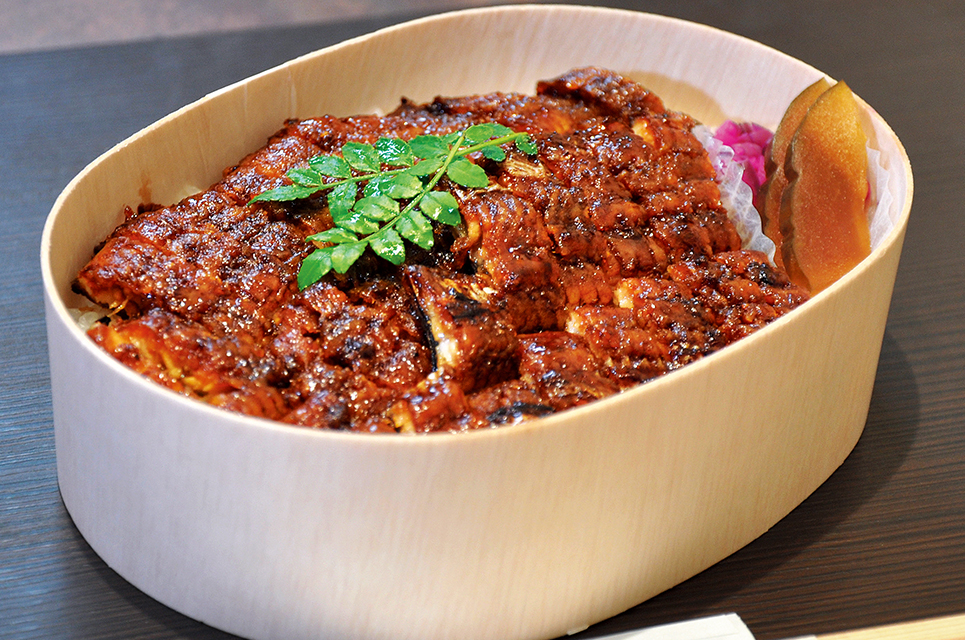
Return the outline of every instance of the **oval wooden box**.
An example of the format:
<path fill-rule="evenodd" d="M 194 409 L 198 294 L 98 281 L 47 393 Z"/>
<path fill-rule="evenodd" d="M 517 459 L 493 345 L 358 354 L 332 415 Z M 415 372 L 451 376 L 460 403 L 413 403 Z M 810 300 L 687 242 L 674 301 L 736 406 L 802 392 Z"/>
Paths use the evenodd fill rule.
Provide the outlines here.
<path fill-rule="evenodd" d="M 763 533 L 815 490 L 847 458 L 864 426 L 911 197 L 911 171 L 899 140 L 869 107 L 864 114 L 897 195 L 889 212 L 894 228 L 861 265 L 797 311 L 728 349 L 658 380 L 596 404 L 519 426 L 465 434 L 418 437 L 360 435 L 299 429 L 223 412 L 173 394 L 130 372 L 93 345 L 70 319 L 70 282 L 97 243 L 120 221 L 122 207 L 147 200 L 172 202 L 219 179 L 221 170 L 258 147 L 289 117 L 388 111 L 403 95 L 416 100 L 497 90 L 532 92 L 536 81 L 584 64 L 608 67 L 631 76 L 661 95 L 667 104 L 714 126 L 729 117 L 775 126 L 789 100 L 821 72 L 762 45 L 707 27 L 640 13 L 574 7 L 514 6 L 442 15 L 397 26 L 314 53 L 210 95 L 125 140 L 86 168 L 57 199 L 45 229 L 42 248 L 59 481 L 64 501 L 80 532 L 111 568 L 158 601 L 210 625 L 251 638 L 521 639 L 554 637 L 614 615 L 702 571 Z"/>

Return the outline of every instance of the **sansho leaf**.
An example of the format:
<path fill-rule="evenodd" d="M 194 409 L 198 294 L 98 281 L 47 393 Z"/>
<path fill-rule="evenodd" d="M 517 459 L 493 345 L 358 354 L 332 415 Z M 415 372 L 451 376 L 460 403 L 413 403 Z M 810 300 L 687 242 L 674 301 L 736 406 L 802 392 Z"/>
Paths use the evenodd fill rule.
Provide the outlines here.
<path fill-rule="evenodd" d="M 285 185 L 268 190 L 252 198 L 251 202 L 260 201 L 276 201 L 280 202 L 297 200 L 306 198 L 311 196 L 319 190 L 317 188 L 309 187 L 294 184 L 292 185 Z"/>
<path fill-rule="evenodd" d="M 367 182 L 364 188 L 365 197 L 384 196 L 395 199 L 411 198 L 416 196 L 423 190 L 424 186 L 421 180 L 407 171 L 396 173 L 383 173 L 372 178 Z"/>
<path fill-rule="evenodd" d="M 293 181 L 296 185 L 307 187 L 313 187 L 317 190 L 321 187 L 322 181 L 322 174 L 310 167 L 297 167 L 290 170 L 286 173 L 286 177 Z"/>
<path fill-rule="evenodd" d="M 375 148 L 384 163 L 391 166 L 403 166 L 408 167 L 412 165 L 416 162 L 416 157 L 409 145 L 406 141 L 396 138 L 387 138 L 383 137 L 376 142 Z"/>
<path fill-rule="evenodd" d="M 522 152 L 528 155 L 535 155 L 539 152 L 537 146 L 530 136 L 526 135 L 515 139 L 516 147 Z"/>
<path fill-rule="evenodd" d="M 489 122 L 491 123 L 481 123 L 473 125 L 467 128 L 465 132 L 465 141 L 469 144 L 478 144 L 494 138 L 513 134 L 514 132 L 507 127 L 498 123 Z"/>
<path fill-rule="evenodd" d="M 434 158 L 425 159 L 407 168 L 405 173 L 418 177 L 424 177 L 434 175 L 442 166 L 445 161 L 445 157 L 432 157 Z"/>
<path fill-rule="evenodd" d="M 351 168 L 347 162 L 342 158 L 338 156 L 332 156 L 321 155 L 313 157 L 309 161 L 309 166 L 322 175 L 337 178 L 350 178 L 352 175 Z"/>
<path fill-rule="evenodd" d="M 423 191 L 424 185 L 420 178 L 407 171 L 390 176 L 386 183 L 385 193 L 391 198 L 396 199 L 411 198 L 416 196 Z"/>
<path fill-rule="evenodd" d="M 405 259 L 405 249 L 403 241 L 398 232 L 393 227 L 386 227 L 369 237 L 369 245 L 378 256 L 396 265 L 402 264 Z"/>
<path fill-rule="evenodd" d="M 415 155 L 420 158 L 425 159 L 436 157 L 445 157 L 449 152 L 449 145 L 441 138 L 437 136 L 421 135 L 412 139 L 409 143 L 410 148 Z"/>
<path fill-rule="evenodd" d="M 305 239 L 315 242 L 339 243 L 354 242 L 359 240 L 358 236 L 353 232 L 342 227 L 336 226 L 324 231 L 309 236 Z"/>
<path fill-rule="evenodd" d="M 419 207 L 424 214 L 433 220 L 449 225 L 454 226 L 460 224 L 462 220 L 459 211 L 458 203 L 455 198 L 451 193 L 444 191 L 431 191 L 422 198 L 419 203 Z"/>
<path fill-rule="evenodd" d="M 327 197 L 330 213 L 333 219 L 347 217 L 357 198 L 357 186 L 353 183 L 342 183 L 333 188 L 329 193 Z"/>
<path fill-rule="evenodd" d="M 360 212 L 363 215 L 373 220 L 380 221 L 390 221 L 399 215 L 400 209 L 398 201 L 383 195 L 365 197 L 360 199 L 354 204 L 353 209 Z"/>
<path fill-rule="evenodd" d="M 344 228 L 363 236 L 371 235 L 379 230 L 380 226 L 378 222 L 366 216 L 364 212 L 354 208 L 342 215 L 333 215 L 333 220 L 337 226 Z"/>
<path fill-rule="evenodd" d="M 449 165 L 446 170 L 446 174 L 448 178 L 460 185 L 469 188 L 485 188 L 489 186 L 489 177 L 482 168 L 463 157 L 456 157 Z"/>
<path fill-rule="evenodd" d="M 381 160 L 379 154 L 372 145 L 355 142 L 346 142 L 342 148 L 342 155 L 345 160 L 352 168 L 364 173 L 376 173 L 380 171 L 380 167 Z"/>
<path fill-rule="evenodd" d="M 351 243 L 337 245 L 332 248 L 331 256 L 331 260 L 333 268 L 336 272 L 343 274 L 353 265 L 364 252 L 367 245 L 367 241 L 360 241 Z"/>
<path fill-rule="evenodd" d="M 297 275 L 297 281 L 299 288 L 303 290 L 323 277 L 333 269 L 332 257 L 333 247 L 324 247 L 326 248 L 317 249 L 311 254 L 303 260 L 299 271 Z"/>
<path fill-rule="evenodd" d="M 430 219 L 440 224 L 457 225 L 462 221 L 457 200 L 450 192 L 434 189 L 443 175 L 464 188 L 479 189 L 489 187 L 490 178 L 484 169 L 465 157 L 476 152 L 497 163 L 506 159 L 506 152 L 500 145 L 513 142 L 522 153 L 535 154 L 538 148 L 528 134 L 515 132 L 499 123 L 479 123 L 462 130 L 443 135 L 419 135 L 408 142 L 393 138 L 380 138 L 374 145 L 352 142 L 343 145 L 340 155 L 322 155 L 311 158 L 305 166 L 293 168 L 286 175 L 293 184 L 270 189 L 255 197 L 252 201 L 289 201 L 307 198 L 322 190 L 329 190 L 327 200 L 334 227 L 309 236 L 307 240 L 330 245 L 315 250 L 303 260 L 298 276 L 298 284 L 303 290 L 331 271 L 345 273 L 369 247 L 379 256 L 397 265 L 406 260 L 404 239 L 426 250 L 433 246 L 434 234 Z M 359 184 L 363 195 L 359 199 Z"/>
<path fill-rule="evenodd" d="M 431 249 L 434 243 L 433 230 L 429 220 L 417 210 L 411 210 L 400 218 L 396 225 L 399 232 L 404 238 L 415 244 L 423 249 L 427 250 Z"/>
<path fill-rule="evenodd" d="M 489 146 L 482 149 L 482 154 L 489 159 L 500 163 L 506 159 L 506 153 L 500 146 Z"/>

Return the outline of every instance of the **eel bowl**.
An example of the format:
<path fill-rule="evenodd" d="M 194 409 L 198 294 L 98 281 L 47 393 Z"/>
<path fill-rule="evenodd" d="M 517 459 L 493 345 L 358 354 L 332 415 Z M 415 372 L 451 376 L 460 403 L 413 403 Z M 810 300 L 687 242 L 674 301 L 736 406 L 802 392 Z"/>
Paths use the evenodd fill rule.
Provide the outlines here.
<path fill-rule="evenodd" d="M 557 637 L 619 613 L 702 571 L 760 536 L 822 484 L 849 455 L 865 424 L 912 193 L 912 173 L 902 145 L 883 120 L 862 102 L 864 120 L 887 181 L 886 229 L 865 261 L 798 309 L 737 344 L 655 381 L 594 404 L 515 426 L 469 433 L 415 437 L 315 431 L 237 415 L 179 396 L 129 371 L 93 344 L 73 320 L 71 282 L 96 245 L 121 221 L 123 208 L 144 201 L 173 202 L 218 180 L 222 169 L 260 146 L 287 118 L 388 111 L 404 96 L 418 101 L 499 90 L 532 92 L 536 82 L 579 66 L 604 66 L 637 80 L 661 96 L 667 105 L 713 126 L 729 118 L 775 127 L 791 98 L 823 74 L 806 64 L 752 41 L 697 24 L 642 13 L 598 8 L 518 5 L 443 14 L 399 25 L 310 54 L 206 96 L 123 141 L 85 168 L 58 197 L 45 228 L 41 250 L 50 356 L 58 478 L 64 502 L 80 533 L 112 569 L 153 598 L 197 620 L 246 638 L 526 640 Z"/>

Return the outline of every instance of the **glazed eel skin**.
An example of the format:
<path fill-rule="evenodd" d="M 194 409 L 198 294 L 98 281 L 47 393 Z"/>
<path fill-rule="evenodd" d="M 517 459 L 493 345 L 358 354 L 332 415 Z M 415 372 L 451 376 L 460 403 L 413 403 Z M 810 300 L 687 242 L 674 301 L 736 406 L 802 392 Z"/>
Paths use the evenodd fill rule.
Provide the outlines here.
<path fill-rule="evenodd" d="M 660 98 L 633 81 L 601 68 L 584 68 L 538 84 L 535 95 L 495 93 L 415 104 L 405 100 L 388 116 L 323 117 L 288 121 L 263 147 L 224 172 L 222 181 L 171 206 L 141 205 L 104 242 L 76 279 L 74 288 L 112 313 L 89 330 L 90 338 L 125 365 L 175 391 L 225 409 L 308 427 L 373 432 L 458 431 L 516 423 L 605 397 L 690 363 L 747 335 L 804 302 L 808 296 L 760 253 L 742 250 L 740 239 L 723 206 L 706 151 L 692 134 L 693 118 L 667 110 Z M 345 142 L 451 132 L 489 120 L 529 133 L 539 149 L 534 157 L 508 147 L 505 162 L 472 157 L 491 176 L 489 189 L 469 190 L 441 181 L 459 202 L 463 225 L 437 227 L 432 251 L 407 246 L 408 261 L 398 268 L 368 253 L 343 276 L 333 272 L 301 292 L 295 280 L 301 262 L 314 247 L 304 238 L 333 225 L 322 196 L 293 203 L 248 203 L 254 195 L 286 183 L 285 172 L 320 153 L 337 153 Z"/>

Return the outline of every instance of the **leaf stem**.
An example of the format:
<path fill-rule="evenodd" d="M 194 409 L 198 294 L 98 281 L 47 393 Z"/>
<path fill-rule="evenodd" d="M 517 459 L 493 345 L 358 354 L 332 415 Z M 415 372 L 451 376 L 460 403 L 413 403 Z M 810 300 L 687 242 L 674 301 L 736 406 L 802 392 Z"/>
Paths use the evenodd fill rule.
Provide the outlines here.
<path fill-rule="evenodd" d="M 514 132 L 514 133 L 484 141 L 468 147 L 460 151 L 458 155 L 464 156 L 487 147 L 494 146 L 498 146 L 527 136 L 528 134 L 524 132 Z M 465 140 L 465 132 L 462 132 L 460 140 Z"/>
<path fill-rule="evenodd" d="M 466 188 L 485 188 L 489 179 L 484 170 L 464 157 L 480 151 L 489 158 L 500 162 L 506 154 L 486 151 L 514 141 L 518 149 L 528 154 L 536 154 L 536 148 L 526 132 L 513 132 L 505 126 L 494 123 L 482 123 L 448 135 L 421 135 L 409 143 L 396 139 L 380 139 L 375 148 L 359 143 L 345 143 L 342 158 L 323 156 L 309 160 L 309 169 L 291 169 L 287 175 L 293 184 L 268 190 L 254 197 L 252 201 L 285 201 L 306 198 L 325 190 L 333 190 L 329 197 L 335 226 L 307 238 L 311 241 L 326 243 L 303 261 L 298 277 L 299 287 L 304 289 L 333 269 L 343 274 L 362 254 L 367 246 L 392 264 L 401 264 L 405 260 L 404 238 L 427 250 L 433 245 L 431 220 L 454 226 L 460 222 L 458 203 L 450 193 L 429 196 L 444 176 Z M 344 185 L 357 185 L 368 181 L 364 198 L 358 200 L 358 192 L 347 189 Z M 373 171 L 380 163 L 397 168 Z M 333 197 L 338 198 L 340 215 L 336 217 Z M 422 170 L 412 170 L 422 162 L 433 163 Z M 408 179 L 392 178 L 410 172 Z M 415 150 L 415 140 L 420 140 L 420 151 Z M 382 153 L 389 146 L 396 154 Z M 364 173 L 353 175 L 353 169 Z M 467 138 L 474 142 L 465 146 Z M 331 182 L 323 182 L 328 178 L 336 178 Z M 407 201 L 400 209 L 397 205 Z"/>
<path fill-rule="evenodd" d="M 444 161 L 417 195 L 413 196 L 400 212 L 376 231 L 370 234 L 360 236 L 359 242 L 369 243 L 374 236 L 387 234 L 402 218 L 414 210 L 425 196 L 438 184 L 448 167 L 456 157 L 463 156 L 477 149 L 460 151 L 460 147 L 465 139 L 465 132 L 463 131 L 452 146 Z M 488 145 L 484 144 L 474 146 L 482 148 Z M 389 174 L 385 172 L 381 175 Z"/>

